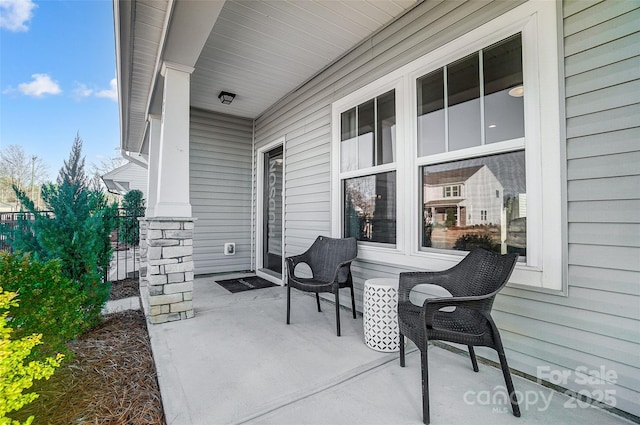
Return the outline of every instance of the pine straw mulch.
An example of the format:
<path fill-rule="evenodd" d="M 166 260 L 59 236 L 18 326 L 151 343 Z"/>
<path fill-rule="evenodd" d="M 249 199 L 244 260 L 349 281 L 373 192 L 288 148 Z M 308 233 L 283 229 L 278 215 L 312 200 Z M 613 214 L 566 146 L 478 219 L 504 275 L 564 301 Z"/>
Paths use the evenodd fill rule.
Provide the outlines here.
<path fill-rule="evenodd" d="M 109 300 L 117 300 L 130 297 L 140 297 L 139 284 L 139 278 L 128 278 L 126 279 L 112 282 L 111 290 Z"/>
<path fill-rule="evenodd" d="M 69 344 L 71 350 L 75 353 L 72 360 L 66 363 L 47 381 L 36 381 L 33 390 L 40 394 L 39 398 L 19 411 L 23 415 L 36 415 L 35 424 L 58 425 L 78 424 L 95 425 L 165 425 L 160 392 L 144 315 L 141 311 L 126 311 L 105 316 L 104 322 Z"/>

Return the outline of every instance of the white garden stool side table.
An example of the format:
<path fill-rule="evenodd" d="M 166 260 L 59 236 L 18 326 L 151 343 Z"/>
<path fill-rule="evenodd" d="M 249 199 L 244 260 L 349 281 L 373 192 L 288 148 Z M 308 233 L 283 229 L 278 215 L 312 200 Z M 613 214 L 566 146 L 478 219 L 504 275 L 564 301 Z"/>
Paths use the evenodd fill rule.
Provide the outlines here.
<path fill-rule="evenodd" d="M 364 286 L 363 307 L 363 318 L 365 342 L 367 346 L 375 350 L 383 352 L 393 352 L 399 350 L 399 330 L 397 316 L 398 294 L 398 278 L 376 278 L 366 280 Z"/>

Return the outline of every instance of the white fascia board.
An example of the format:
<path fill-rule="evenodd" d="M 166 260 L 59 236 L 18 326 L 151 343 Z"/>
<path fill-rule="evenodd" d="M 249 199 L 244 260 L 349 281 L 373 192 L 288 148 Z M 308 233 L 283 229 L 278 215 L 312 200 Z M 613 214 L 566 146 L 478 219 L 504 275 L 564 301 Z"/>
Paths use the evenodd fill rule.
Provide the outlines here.
<path fill-rule="evenodd" d="M 117 84 L 120 127 L 120 147 L 125 149 L 129 115 L 128 113 L 129 97 L 130 66 L 131 48 L 131 2 L 123 2 L 121 7 L 121 0 L 113 0 L 114 30 Z M 123 35 L 123 29 L 127 29 L 125 33 Z M 123 60 L 127 62 L 123 65 Z M 129 9 L 126 8 L 129 4 Z M 125 72 L 128 68 L 129 71 Z"/>

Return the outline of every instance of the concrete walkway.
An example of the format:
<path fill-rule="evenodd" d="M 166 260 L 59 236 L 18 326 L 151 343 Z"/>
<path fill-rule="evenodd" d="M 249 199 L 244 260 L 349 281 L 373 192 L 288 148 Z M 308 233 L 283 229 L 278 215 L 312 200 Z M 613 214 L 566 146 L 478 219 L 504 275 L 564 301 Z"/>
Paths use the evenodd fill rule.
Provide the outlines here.
<path fill-rule="evenodd" d="M 397 353 L 387 354 L 371 350 L 364 343 L 362 317 L 355 320 L 346 312 L 342 315 L 342 337 L 336 337 L 333 304 L 324 304 L 322 314 L 316 311 L 314 298 L 294 290 L 292 300 L 292 325 L 285 325 L 286 291 L 280 287 L 230 294 L 209 277 L 196 279 L 194 293 L 196 316 L 188 320 L 148 326 L 168 425 L 267 424 L 368 424 L 421 424 L 420 353 L 410 344 L 405 369 L 399 366 Z M 514 425 L 537 424 L 626 424 L 630 422 L 593 407 L 581 407 L 566 396 L 519 377 L 513 377 L 516 390 L 520 393 L 522 418 L 513 417 L 509 404 L 502 403 L 504 381 L 498 369 L 480 364 L 480 373 L 473 373 L 468 358 L 433 346 L 429 351 L 432 424 L 506 424 Z"/>

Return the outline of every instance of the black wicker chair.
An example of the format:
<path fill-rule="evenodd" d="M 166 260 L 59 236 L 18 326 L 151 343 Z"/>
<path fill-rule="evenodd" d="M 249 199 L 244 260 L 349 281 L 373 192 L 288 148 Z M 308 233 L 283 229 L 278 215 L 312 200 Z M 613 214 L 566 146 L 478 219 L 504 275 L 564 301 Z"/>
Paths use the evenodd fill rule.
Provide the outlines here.
<path fill-rule="evenodd" d="M 520 413 L 518 403 L 499 332 L 490 314 L 496 294 L 505 286 L 515 266 L 518 254 L 501 255 L 481 248 L 475 248 L 459 263 L 450 269 L 439 272 L 412 272 L 400 274 L 399 289 L 398 317 L 400 333 L 400 366 L 405 367 L 405 336 L 414 342 L 421 352 L 423 413 L 423 423 L 429 424 L 429 402 L 427 345 L 429 340 L 440 340 L 467 345 L 474 371 L 478 373 L 478 366 L 473 346 L 491 347 L 497 351 L 508 392 L 514 416 L 519 417 Z M 415 301 L 417 284 L 434 284 L 446 289 L 452 297 L 427 298 L 420 307 L 412 303 L 410 297 Z"/>
<path fill-rule="evenodd" d="M 319 293 L 328 292 L 335 294 L 337 335 L 340 336 L 339 289 L 347 287 L 351 289 L 352 310 L 354 319 L 356 318 L 354 291 L 350 265 L 357 255 L 357 243 L 355 238 L 336 239 L 323 236 L 319 236 L 308 250 L 302 254 L 286 258 L 287 272 L 287 318 L 286 323 L 290 324 L 290 300 L 292 287 L 303 291 L 316 293 L 317 312 L 321 312 Z M 297 277 L 295 273 L 295 267 L 301 263 L 305 263 L 311 268 L 312 278 Z"/>

